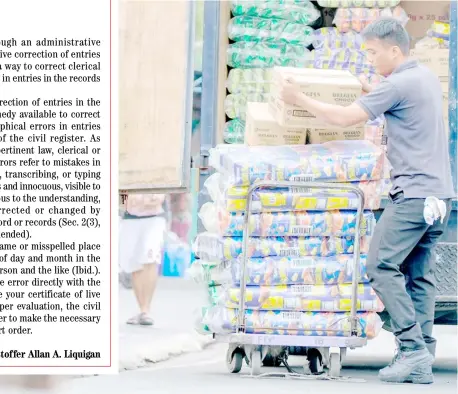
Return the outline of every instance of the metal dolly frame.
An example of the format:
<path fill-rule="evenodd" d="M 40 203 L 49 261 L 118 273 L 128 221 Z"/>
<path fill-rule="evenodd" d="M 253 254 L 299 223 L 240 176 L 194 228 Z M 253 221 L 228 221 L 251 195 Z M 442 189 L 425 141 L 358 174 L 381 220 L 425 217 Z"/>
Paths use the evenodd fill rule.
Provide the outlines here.
<path fill-rule="evenodd" d="M 216 341 L 230 344 L 225 358 L 229 372 L 236 373 L 240 372 L 244 359 L 251 368 L 251 375 L 260 375 L 261 366 L 267 357 L 272 357 L 268 366 L 280 366 L 281 362 L 274 361 L 282 360 L 287 368 L 285 352 L 288 347 L 295 347 L 304 348 L 308 357 L 311 371 L 315 373 L 321 373 L 323 364 L 328 366 L 330 377 L 336 377 L 340 376 L 341 367 L 347 348 L 352 349 L 365 346 L 368 339 L 358 336 L 357 297 L 359 278 L 361 223 L 364 210 L 364 193 L 357 187 L 348 184 L 334 183 L 283 181 L 258 181 L 249 188 L 247 196 L 247 208 L 244 218 L 244 223 L 241 261 L 243 274 L 240 279 L 240 299 L 237 323 L 233 334 L 213 334 Z M 310 336 L 288 335 L 250 334 L 245 333 L 245 314 L 247 263 L 247 257 L 250 218 L 252 213 L 253 192 L 265 188 L 290 188 L 324 190 L 334 190 L 338 193 L 349 192 L 354 193 L 358 199 L 356 214 L 354 249 L 350 320 L 350 330 L 345 332 L 346 336 Z M 322 330 L 331 333 L 332 329 Z M 337 352 L 330 350 L 338 348 Z"/>

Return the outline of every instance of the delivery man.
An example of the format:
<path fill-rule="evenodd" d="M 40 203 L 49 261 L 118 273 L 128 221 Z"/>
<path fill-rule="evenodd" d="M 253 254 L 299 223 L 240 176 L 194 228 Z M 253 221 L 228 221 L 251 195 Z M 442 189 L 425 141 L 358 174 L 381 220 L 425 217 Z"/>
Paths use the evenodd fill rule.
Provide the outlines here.
<path fill-rule="evenodd" d="M 368 26 L 362 34 L 366 47 L 368 59 L 378 73 L 386 77 L 375 89 L 363 83 L 363 89 L 368 93 L 347 107 L 322 103 L 302 94 L 293 80 L 285 81 L 282 90 L 282 99 L 287 103 L 299 106 L 331 126 L 348 127 L 372 120 L 384 113 L 386 120 L 387 156 L 393 168 L 391 178 L 393 186 L 389 196 L 390 201 L 375 229 L 367 261 L 367 271 L 372 286 L 384 304 L 390 316 L 398 347 L 397 353 L 391 364 L 379 372 L 379 379 L 389 382 L 433 383 L 432 366 L 434 359 L 436 341 L 432 336 L 435 302 L 435 267 L 434 248 L 446 226 L 451 205 L 451 198 L 455 197 L 452 181 L 447 139 L 443 117 L 443 101 L 440 81 L 433 72 L 409 57 L 410 37 L 400 22 L 391 18 L 382 18 Z M 425 201 L 428 197 L 435 209 L 442 205 L 442 220 L 425 221 Z M 411 282 L 406 285 L 405 278 L 400 269 L 402 264 Z"/>

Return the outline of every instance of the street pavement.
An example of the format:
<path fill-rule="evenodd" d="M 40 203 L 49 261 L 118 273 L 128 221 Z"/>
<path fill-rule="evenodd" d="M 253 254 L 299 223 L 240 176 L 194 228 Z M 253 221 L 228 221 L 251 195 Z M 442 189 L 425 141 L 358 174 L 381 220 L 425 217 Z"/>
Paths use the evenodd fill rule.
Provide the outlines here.
<path fill-rule="evenodd" d="M 166 360 L 172 357 L 186 353 L 200 351 L 211 341 L 211 337 L 198 335 L 193 328 L 197 309 L 205 304 L 205 289 L 189 280 L 179 278 L 161 277 L 158 282 L 158 287 L 152 303 L 152 316 L 155 321 L 154 327 L 142 326 L 135 326 L 124 324 L 127 320 L 138 312 L 136 301 L 132 290 L 124 289 L 120 284 L 119 295 L 119 326 L 120 348 L 119 367 L 120 371 L 135 369 Z"/>
<path fill-rule="evenodd" d="M 377 371 L 391 361 L 394 353 L 393 335 L 384 331 L 364 348 L 348 352 L 342 375 L 358 381 L 325 381 L 313 379 L 301 380 L 274 378 L 251 378 L 249 369 L 245 366 L 240 374 L 229 374 L 224 361 L 227 345 L 221 344 L 210 344 L 211 338 L 197 335 L 193 330 L 196 308 L 205 302 L 205 290 L 192 282 L 177 278 L 161 278 L 153 304 L 152 311 L 156 323 L 154 327 L 143 327 L 127 326 L 124 322 L 136 312 L 136 304 L 132 291 L 121 288 L 119 293 L 120 341 L 120 375 L 74 377 L 66 380 L 55 390 L 56 394 L 134 394 L 152 393 L 157 394 L 206 393 L 229 394 L 262 390 L 263 394 L 294 393 L 335 393 L 352 394 L 359 390 L 369 393 L 407 394 L 421 392 L 448 394 L 457 394 L 457 331 L 455 326 L 436 326 L 435 331 L 438 342 L 435 376 L 436 381 L 433 385 L 423 386 L 407 384 L 399 385 L 389 385 L 378 382 Z M 0 387 L 0 394 L 39 394 L 36 390 L 21 390 L 10 387 Z M 306 358 L 293 357 L 288 361 L 294 369 L 302 368 Z M 270 372 L 276 369 L 265 368 L 262 372 Z"/>
<path fill-rule="evenodd" d="M 138 394 L 149 393 L 160 394 L 205 393 L 231 394 L 259 391 L 265 394 L 286 393 L 290 394 L 323 393 L 341 393 L 348 394 L 360 391 L 372 394 L 378 393 L 407 394 L 422 392 L 448 394 L 457 394 L 457 342 L 456 327 L 436 327 L 435 333 L 439 340 L 437 352 L 437 358 L 434 369 L 436 382 L 432 385 L 388 384 L 379 382 L 377 378 L 378 370 L 390 362 L 394 353 L 394 345 L 392 335 L 384 331 L 374 340 L 370 342 L 367 347 L 349 352 L 342 374 L 357 381 L 296 380 L 280 378 L 251 378 L 249 369 L 245 367 L 240 374 L 228 374 L 224 360 L 227 347 L 223 344 L 216 344 L 199 353 L 189 354 L 143 369 L 121 373 L 117 376 L 103 376 L 86 378 L 71 382 L 62 393 L 69 394 L 95 394 L 103 391 L 113 394 Z M 300 368 L 305 358 L 295 357 L 290 359 L 292 368 Z M 267 368 L 263 372 L 276 370 Z"/>

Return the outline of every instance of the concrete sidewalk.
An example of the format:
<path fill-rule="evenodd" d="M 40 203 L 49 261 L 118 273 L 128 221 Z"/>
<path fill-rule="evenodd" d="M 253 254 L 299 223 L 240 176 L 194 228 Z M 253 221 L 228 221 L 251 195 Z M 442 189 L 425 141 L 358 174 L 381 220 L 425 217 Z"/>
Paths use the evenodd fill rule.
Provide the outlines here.
<path fill-rule="evenodd" d="M 158 287 L 153 300 L 152 311 L 152 316 L 155 321 L 154 327 L 138 326 L 130 326 L 125 323 L 129 318 L 138 313 L 138 309 L 133 291 L 125 289 L 120 284 L 119 295 L 119 331 L 120 343 L 119 366 L 120 371 L 137 369 L 146 366 L 150 363 L 155 363 L 166 360 L 174 356 L 186 353 L 201 351 L 212 342 L 211 336 L 203 336 L 196 333 L 194 329 L 194 322 L 196 318 L 196 311 L 205 304 L 206 297 L 204 288 L 187 279 L 160 277 Z"/>

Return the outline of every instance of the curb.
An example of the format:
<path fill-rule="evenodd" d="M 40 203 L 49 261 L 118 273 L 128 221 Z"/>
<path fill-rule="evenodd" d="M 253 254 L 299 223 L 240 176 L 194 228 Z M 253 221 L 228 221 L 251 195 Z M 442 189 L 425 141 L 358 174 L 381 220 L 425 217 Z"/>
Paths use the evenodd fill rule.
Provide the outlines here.
<path fill-rule="evenodd" d="M 152 341 L 149 343 L 140 344 L 134 348 L 124 349 L 120 348 L 119 359 L 119 370 L 120 372 L 133 370 L 146 367 L 150 364 L 156 364 L 184 354 L 203 351 L 214 342 L 213 337 L 206 335 L 201 335 L 196 332 L 191 334 L 181 334 L 173 336 L 166 340 L 161 342 L 157 341 Z"/>

